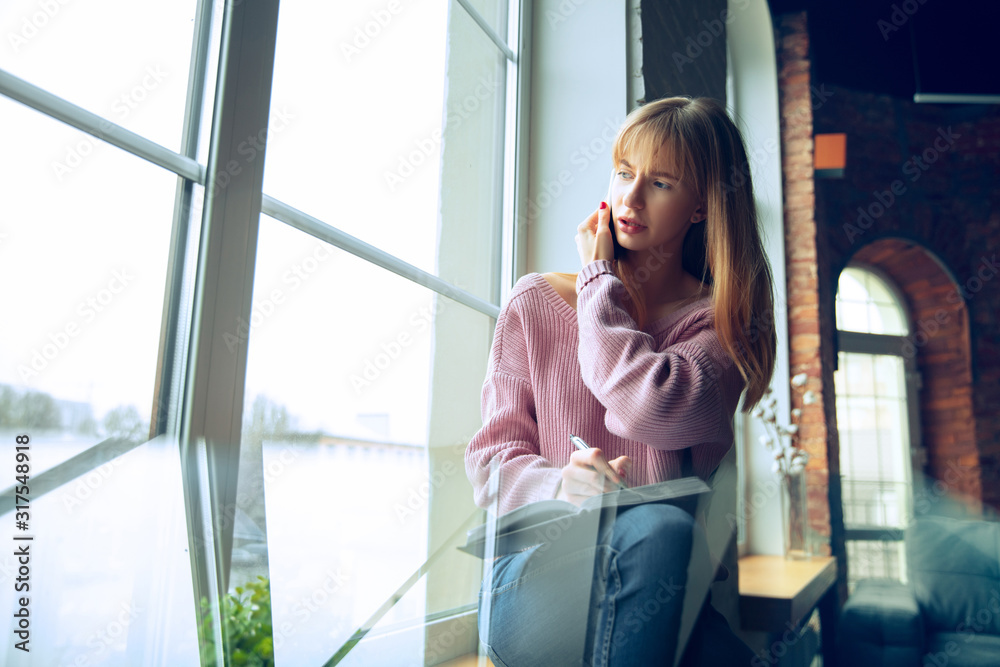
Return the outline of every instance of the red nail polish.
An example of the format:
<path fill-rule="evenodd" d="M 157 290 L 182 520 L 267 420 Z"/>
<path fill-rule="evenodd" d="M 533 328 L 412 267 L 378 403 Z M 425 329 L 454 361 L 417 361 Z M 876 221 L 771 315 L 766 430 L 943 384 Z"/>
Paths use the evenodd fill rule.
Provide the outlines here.
<path fill-rule="evenodd" d="M 600 209 L 603 210 L 607 208 L 607 203 L 603 201 L 602 201 L 600 205 Z"/>

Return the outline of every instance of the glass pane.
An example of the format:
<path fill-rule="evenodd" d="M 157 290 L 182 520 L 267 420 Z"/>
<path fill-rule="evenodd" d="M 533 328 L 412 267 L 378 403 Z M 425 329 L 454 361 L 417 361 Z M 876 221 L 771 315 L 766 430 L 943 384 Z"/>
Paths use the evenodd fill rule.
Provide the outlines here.
<path fill-rule="evenodd" d="M 491 257 L 496 255 L 501 179 L 505 59 L 458 4 L 436 3 L 411 11 L 403 3 L 395 14 L 381 1 L 346 4 L 290 0 L 281 4 L 271 108 L 287 109 L 287 122 L 269 133 L 265 193 L 487 299 L 493 292 Z M 465 264 L 471 247 L 482 258 L 472 279 L 465 270 L 454 276 L 453 264 Z M 458 199 L 476 204 L 463 209 L 456 228 L 453 200 Z M 454 170 L 466 176 L 455 179 Z"/>
<path fill-rule="evenodd" d="M 192 45 L 196 0 L 158 3 L 138 3 L 127 0 L 100 0 L 83 4 L 54 0 L 7 0 L 0 5 L 0 29 L 7 47 L 0 49 L 0 68 L 94 113 L 173 150 L 179 151 Z M 90 136 L 55 143 L 44 152 L 45 164 L 41 171 L 61 180 L 76 176 L 78 160 L 88 166 L 97 159 L 97 153 L 113 150 Z M 8 121 L 6 127 L 17 127 Z"/>
<path fill-rule="evenodd" d="M 441 435 L 452 423 L 479 424 L 479 399 L 494 320 L 269 218 L 261 217 L 248 361 L 243 443 L 254 442 L 253 428 L 258 429 L 262 461 L 276 664 L 323 664 L 456 532 L 464 538 L 464 525 L 475 510 L 461 455 L 474 430 L 470 425 L 457 437 Z M 474 602 L 482 562 L 448 547 L 429 573 L 411 586 L 342 664 L 377 665 L 422 664 L 430 642 L 423 628 L 428 615 Z"/>
<path fill-rule="evenodd" d="M 844 517 L 845 525 L 849 527 L 862 527 L 881 526 L 899 528 L 905 527 L 911 519 L 909 494 L 911 493 L 908 484 L 904 482 L 889 482 L 878 480 L 845 479 L 842 482 Z"/>
<path fill-rule="evenodd" d="M 909 476 L 906 469 L 909 459 L 909 440 L 906 419 L 905 403 L 897 399 L 876 399 L 875 404 L 878 423 L 878 432 L 880 468 L 879 478 L 884 481 L 905 482 Z"/>
<path fill-rule="evenodd" d="M 905 389 L 904 361 L 902 357 L 886 355 L 873 355 L 872 359 L 874 379 L 874 393 L 880 397 L 901 399 L 905 398 Z"/>
<path fill-rule="evenodd" d="M 50 171 L 49 161 L 66 146 L 88 141 L 86 135 L 2 97 L 0 113 L 18 131 L 5 134 L 6 158 L 0 165 L 0 179 L 6 186 L 0 209 L 0 311 L 18 316 L 4 319 L 0 329 L 0 424 L 16 430 L 30 429 L 37 442 L 35 475 L 112 435 L 141 443 L 148 438 L 158 351 L 171 226 L 177 176 L 111 146 L 92 154 L 71 177 L 61 182 Z"/>
<path fill-rule="evenodd" d="M 506 40 L 507 36 L 508 12 L 507 0 L 469 0 L 468 4 L 472 6 L 502 40 Z M 556 25 L 567 18 L 570 13 L 568 10 L 561 13 L 557 11 L 550 12 L 548 19 L 549 25 Z M 575 10 L 575 5 L 568 6 Z"/>
<path fill-rule="evenodd" d="M 879 334 L 906 335 L 908 330 L 903 308 L 884 281 L 869 271 L 855 267 L 848 267 L 841 273 L 836 301 L 837 327 L 842 330 Z"/>
<path fill-rule="evenodd" d="M 848 573 L 848 581 L 849 593 L 853 591 L 858 580 L 871 578 L 886 578 L 906 582 L 905 546 L 903 541 L 866 541 L 850 540 L 846 542 L 846 547 L 849 564 Z"/>
<path fill-rule="evenodd" d="M 843 355 L 846 380 L 844 388 L 845 393 L 855 397 L 874 397 L 875 393 L 872 364 L 872 355 L 847 353 Z"/>
<path fill-rule="evenodd" d="M 122 667 L 152 664 L 198 665 L 198 644 L 178 446 L 160 437 L 44 494 L 30 495 L 28 531 L 17 534 L 35 539 L 8 543 L 17 547 L 27 545 L 29 557 L 28 598 L 30 664 L 9 639 L 1 663 L 9 665 L 94 665 Z M 22 609 L 13 585 L 0 586 L 0 608 L 9 622 Z M 13 431 L 1 429 L 0 450 L 5 461 L 14 461 Z M 4 573 L 18 572 L 12 547 L 0 559 Z M 29 454 L 60 445 L 31 440 Z M 14 515 L 10 512 L 0 515 L 5 525 L 13 527 Z M 30 482 L 39 479 L 31 460 Z"/>

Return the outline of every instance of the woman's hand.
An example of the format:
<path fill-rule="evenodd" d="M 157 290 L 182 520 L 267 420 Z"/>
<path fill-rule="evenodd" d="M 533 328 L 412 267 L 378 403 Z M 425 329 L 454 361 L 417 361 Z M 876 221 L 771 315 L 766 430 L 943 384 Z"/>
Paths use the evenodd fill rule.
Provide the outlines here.
<path fill-rule="evenodd" d="M 592 214 L 578 226 L 576 239 L 579 255 L 584 266 L 596 260 L 612 260 L 614 256 L 614 243 L 610 226 L 610 210 L 606 202 L 601 202 L 600 208 Z"/>
<path fill-rule="evenodd" d="M 600 472 L 608 465 L 620 479 L 624 481 L 632 464 L 631 459 L 627 456 L 621 456 L 611 461 L 606 461 L 600 449 L 591 447 L 590 449 L 574 451 L 570 457 L 570 462 L 562 470 L 562 479 L 557 499 L 565 500 L 579 506 L 588 497 L 615 490 L 616 486 L 611 477 Z"/>

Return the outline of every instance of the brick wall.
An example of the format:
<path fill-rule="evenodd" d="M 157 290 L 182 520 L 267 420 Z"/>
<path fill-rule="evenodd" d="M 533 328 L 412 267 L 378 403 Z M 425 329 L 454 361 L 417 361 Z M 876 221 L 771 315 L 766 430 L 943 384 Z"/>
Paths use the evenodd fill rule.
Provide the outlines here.
<path fill-rule="evenodd" d="M 971 358 L 967 308 L 953 279 L 938 260 L 921 245 L 904 239 L 883 238 L 862 246 L 853 257 L 854 261 L 878 268 L 900 289 L 912 319 L 912 333 L 902 351 L 904 355 L 914 358 L 923 383 L 918 396 L 920 419 L 920 438 L 927 455 L 926 472 L 933 479 L 941 482 L 942 496 L 961 497 L 972 511 L 978 511 L 981 495 L 980 470 L 974 423 Z M 924 507 L 938 495 L 933 487 L 924 491 Z"/>
<path fill-rule="evenodd" d="M 808 372 L 810 387 L 822 397 L 817 404 L 803 407 L 801 439 L 813 457 L 808 468 L 810 525 L 817 533 L 830 535 L 831 553 L 844 558 L 833 370 L 836 365 L 835 300 L 838 275 L 853 257 L 881 267 L 904 290 L 914 323 L 913 346 L 924 385 L 921 395 L 921 425 L 928 456 L 927 472 L 941 487 L 1000 509 L 1000 278 L 1000 105 L 929 105 L 823 84 L 811 75 L 807 14 L 803 12 L 774 16 L 780 94 L 789 333 L 791 373 Z M 843 179 L 813 180 L 812 135 L 830 132 L 847 133 L 847 165 Z"/>
<path fill-rule="evenodd" d="M 801 393 L 794 394 L 792 407 L 801 409 L 799 439 L 811 458 L 806 469 L 810 530 L 828 543 L 827 553 L 843 554 L 843 537 L 837 531 L 841 516 L 839 484 L 831 488 L 830 479 L 839 479 L 839 450 L 837 442 L 833 385 L 833 351 L 831 326 L 820 316 L 823 299 L 829 299 L 829 268 L 820 260 L 825 253 L 825 239 L 819 234 L 815 214 L 815 184 L 813 174 L 813 113 L 825 103 L 826 94 L 811 81 L 807 17 L 803 11 L 775 16 L 775 26 L 781 124 L 786 266 L 790 375 L 806 372 L 809 379 L 804 388 L 818 396 L 819 400 L 809 405 L 802 403 Z"/>
<path fill-rule="evenodd" d="M 817 180 L 815 217 L 820 241 L 829 251 L 820 253 L 820 274 L 826 269 L 834 281 L 851 257 L 882 256 L 881 265 L 893 271 L 900 288 L 906 293 L 917 330 L 912 333 L 925 388 L 921 398 L 921 418 L 928 455 L 927 473 L 947 487 L 1000 509 L 1000 266 L 1000 105 L 930 105 L 829 86 L 829 100 L 814 111 L 814 131 L 847 133 L 847 164 L 843 180 Z M 832 302 L 821 302 L 820 324 L 833 317 Z M 906 241 L 905 245 L 886 245 L 886 238 Z"/>

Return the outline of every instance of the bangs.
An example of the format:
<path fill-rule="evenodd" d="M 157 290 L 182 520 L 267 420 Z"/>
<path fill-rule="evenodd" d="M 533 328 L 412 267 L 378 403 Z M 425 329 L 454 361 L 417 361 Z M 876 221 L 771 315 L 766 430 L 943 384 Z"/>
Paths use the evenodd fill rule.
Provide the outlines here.
<path fill-rule="evenodd" d="M 640 114 L 622 127 L 612 148 L 612 156 L 616 168 L 624 160 L 635 166 L 646 165 L 651 169 L 668 172 L 700 192 L 702 187 L 693 164 L 691 147 L 682 132 L 677 116 L 681 110 L 674 107 L 645 118 Z"/>

